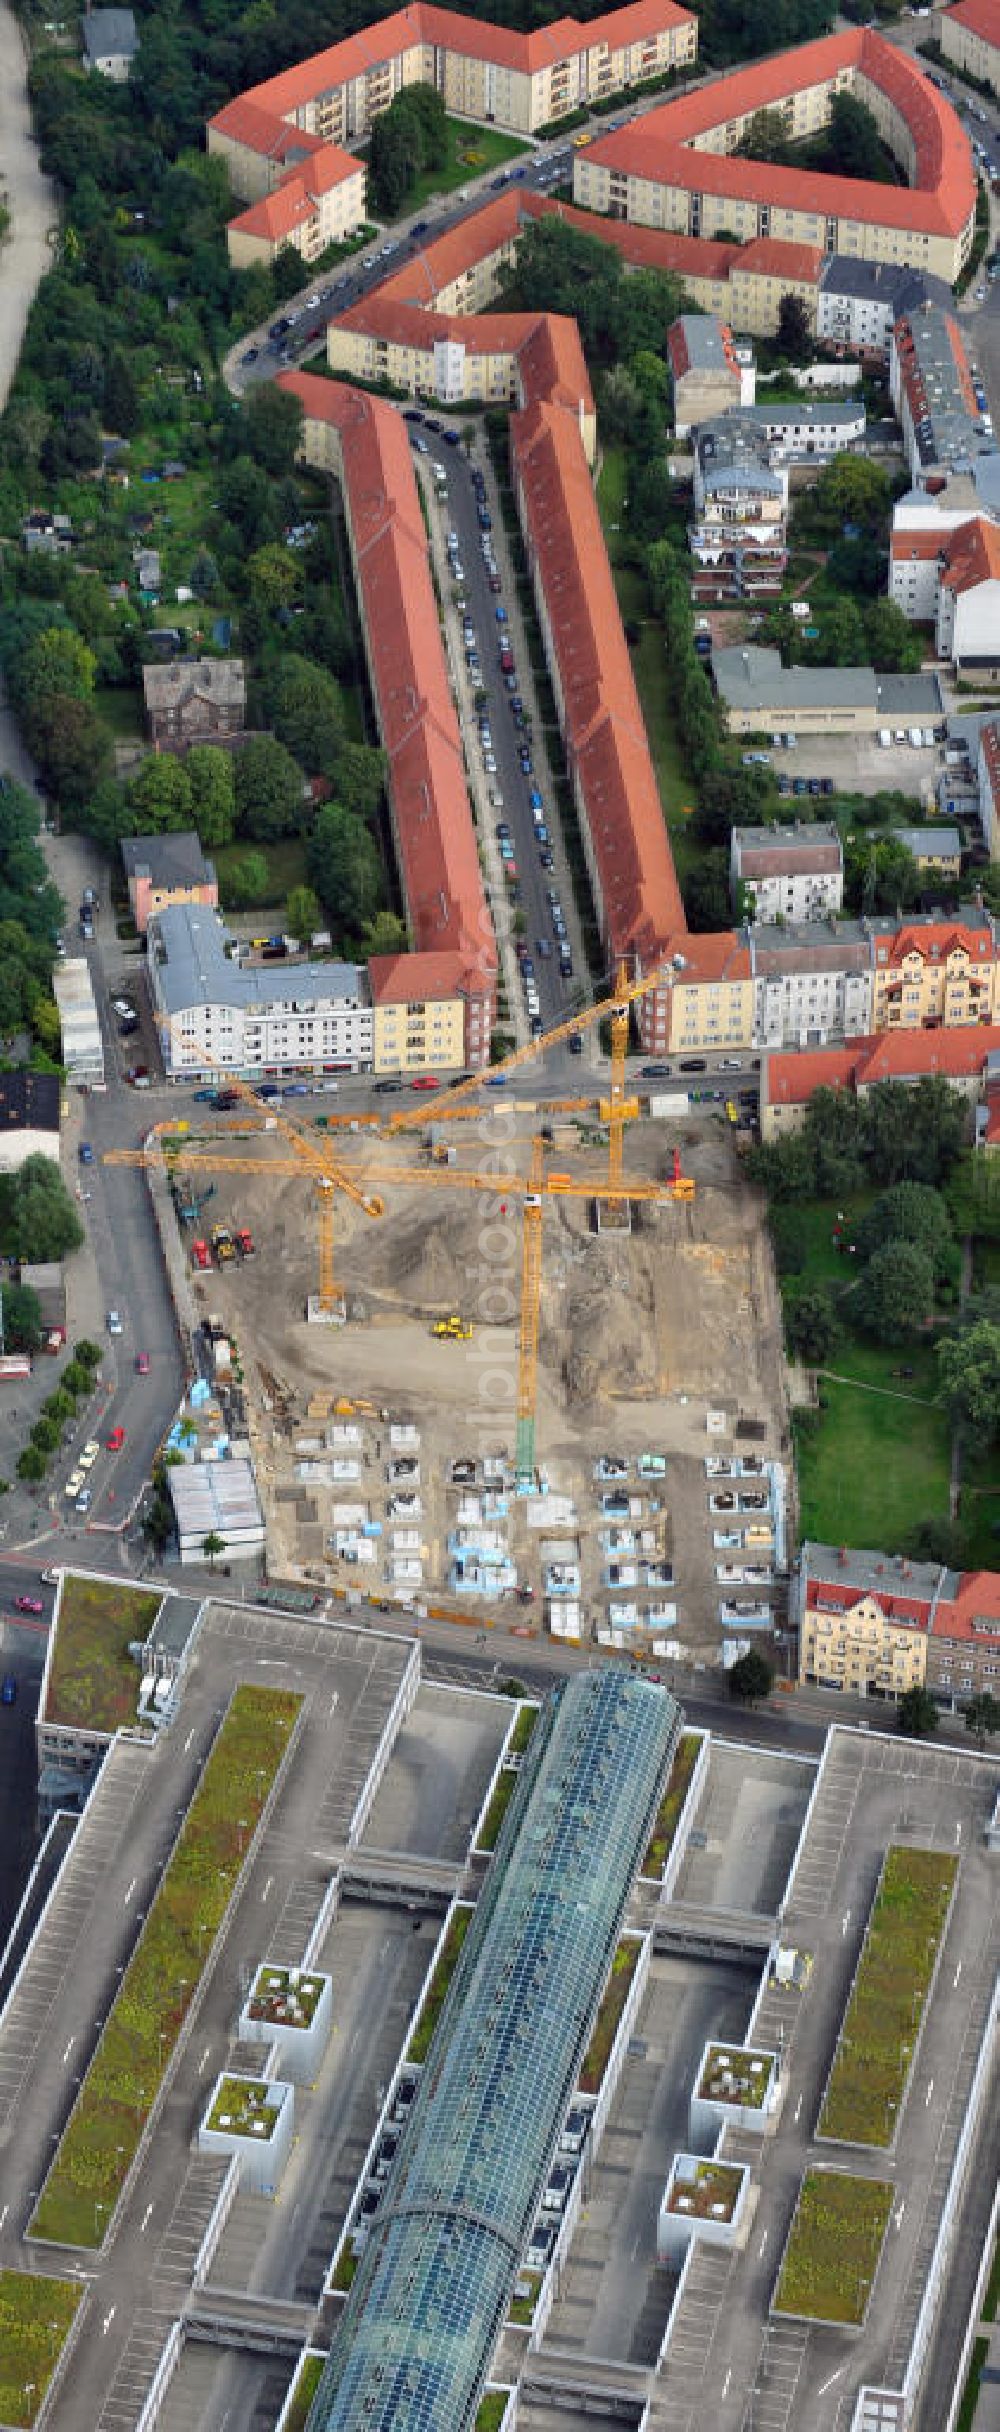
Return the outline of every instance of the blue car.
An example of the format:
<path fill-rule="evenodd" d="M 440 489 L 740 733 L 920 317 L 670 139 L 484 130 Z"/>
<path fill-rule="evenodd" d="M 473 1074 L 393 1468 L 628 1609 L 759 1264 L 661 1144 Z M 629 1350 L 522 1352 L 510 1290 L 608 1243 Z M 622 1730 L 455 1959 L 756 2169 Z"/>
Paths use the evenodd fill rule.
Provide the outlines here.
<path fill-rule="evenodd" d="M 79 1148 L 79 1160 L 82 1165 L 91 1165 L 95 1159 L 92 1145 L 87 1141 L 81 1141 Z"/>
<path fill-rule="evenodd" d="M 0 1684 L 0 1703 L 6 1706 L 12 1705 L 16 1702 L 17 1694 L 17 1683 L 16 1678 L 13 1674 L 9 1673 L 3 1676 L 2 1684 Z"/>
<path fill-rule="evenodd" d="M 213 1088 L 200 1088 L 193 1093 L 193 1103 L 214 1104 L 215 1098 L 215 1092 Z"/>

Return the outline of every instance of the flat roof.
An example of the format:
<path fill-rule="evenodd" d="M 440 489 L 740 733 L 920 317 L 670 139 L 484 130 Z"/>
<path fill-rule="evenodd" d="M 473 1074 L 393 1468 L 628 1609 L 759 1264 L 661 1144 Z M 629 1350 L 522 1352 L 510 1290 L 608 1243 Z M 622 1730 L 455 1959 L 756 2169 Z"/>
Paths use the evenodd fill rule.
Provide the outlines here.
<path fill-rule="evenodd" d="M 51 1631 L 44 1698 L 39 1707 L 39 1721 L 110 1735 L 136 1718 L 140 1686 L 140 1670 L 128 1651 L 130 1642 L 146 1642 L 163 1599 L 160 1589 L 142 1588 L 132 1581 L 68 1571 L 62 1577 Z"/>
<path fill-rule="evenodd" d="M 617 1671 L 577 1674 L 535 1728 L 491 1873 L 467 1937 L 443 2018 L 433 2067 L 424 2074 L 390 2189 L 378 2213 L 309 2418 L 317 2432 L 469 2432 L 566 2103 L 571 2093 L 679 1724 L 679 1708 L 667 1692 Z"/>
<path fill-rule="evenodd" d="M 364 967 L 338 962 L 317 962 L 241 965 L 225 951 L 231 936 L 213 908 L 199 904 L 166 905 L 150 922 L 150 958 L 154 967 L 157 992 L 168 1016 L 196 1006 L 230 1005 L 247 1011 L 304 1000 L 341 1003 L 352 1009 L 366 1007 L 369 998 Z"/>

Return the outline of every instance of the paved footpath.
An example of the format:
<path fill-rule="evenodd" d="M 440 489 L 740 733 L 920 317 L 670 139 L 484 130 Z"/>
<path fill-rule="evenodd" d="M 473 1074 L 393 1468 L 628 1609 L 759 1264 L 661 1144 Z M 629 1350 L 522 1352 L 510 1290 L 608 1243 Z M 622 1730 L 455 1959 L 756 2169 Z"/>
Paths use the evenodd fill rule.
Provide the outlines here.
<path fill-rule="evenodd" d="M 42 171 L 32 131 L 27 90 L 27 58 L 19 26 L 9 7 L 0 6 L 0 186 L 11 215 L 10 233 L 0 252 L 0 411 L 5 406 L 17 364 L 29 312 L 39 281 L 49 266 L 59 218 L 54 188 Z"/>

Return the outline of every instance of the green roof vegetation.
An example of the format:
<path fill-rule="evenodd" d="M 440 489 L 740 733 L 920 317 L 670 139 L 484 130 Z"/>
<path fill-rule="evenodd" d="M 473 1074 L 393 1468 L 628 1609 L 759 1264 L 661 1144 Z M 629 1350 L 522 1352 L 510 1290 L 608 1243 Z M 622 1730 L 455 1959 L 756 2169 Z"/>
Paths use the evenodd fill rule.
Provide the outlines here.
<path fill-rule="evenodd" d="M 888 1849 L 869 1920 L 864 1947 L 825 2094 L 818 2129 L 820 2136 L 876 2147 L 889 2147 L 893 2142 L 957 1870 L 957 1856 L 949 1853 L 893 1845 Z"/>
<path fill-rule="evenodd" d="M 357 2272 L 359 2259 L 345 2237 L 333 2272 L 331 2286 L 338 2291 L 346 2291 L 350 2289 Z"/>
<path fill-rule="evenodd" d="M 41 2411 L 49 2385 L 84 2292 L 80 2284 L 39 2274 L 5 2270 L 0 2271 L 0 2423 L 16 2432 L 34 2425 Z"/>
<path fill-rule="evenodd" d="M 674 1756 L 663 1797 L 658 1810 L 649 1844 L 642 1864 L 641 1873 L 645 1878 L 662 1879 L 690 1784 L 703 1734 L 687 1732 L 681 1736 Z"/>
<path fill-rule="evenodd" d="M 509 2389 L 486 2391 L 481 2401 L 475 2419 L 474 2432 L 499 2432 L 510 2397 Z"/>
<path fill-rule="evenodd" d="M 221 2080 L 205 2125 L 211 2131 L 242 2136 L 263 2141 L 264 2135 L 270 2138 L 278 2119 L 280 2106 L 273 2098 L 273 2088 L 265 2081 L 226 2076 Z"/>
<path fill-rule="evenodd" d="M 142 1590 L 129 1585 L 68 1574 L 63 1581 L 46 1703 L 46 1720 L 111 1735 L 120 1727 L 136 1720 L 140 1682 L 138 1668 L 128 1652 L 129 1642 L 147 1640 L 162 1600 L 159 1591 Z"/>
<path fill-rule="evenodd" d="M 669 2212 L 688 2215 L 700 2219 L 733 2221 L 747 2173 L 740 2166 L 723 2164 L 708 2160 L 697 2160 L 692 2168 L 686 2167 L 689 2157 L 685 2157 L 674 2168 L 669 2187 L 667 2205 Z"/>
<path fill-rule="evenodd" d="M 422 2063 L 426 2058 L 474 1913 L 471 1906 L 465 1905 L 454 1910 L 422 2007 L 419 2019 L 405 2056 L 411 2063 Z"/>
<path fill-rule="evenodd" d="M 259 1971 L 250 1996 L 249 2012 L 252 2019 L 292 2028 L 308 2029 L 312 2024 L 323 1993 L 325 1980 L 322 1975 L 295 1971 L 296 1981 L 292 1983 L 290 1970 L 265 1964 Z"/>
<path fill-rule="evenodd" d="M 520 1777 L 517 1767 L 505 1764 L 499 1774 L 475 1844 L 478 1850 L 492 1851 L 496 1846 L 503 1821 Z"/>
<path fill-rule="evenodd" d="M 310 2407 L 319 2384 L 326 2358 L 317 2354 L 311 2353 L 306 2355 L 299 2367 L 293 2387 L 291 2407 L 282 2432 L 304 2432 Z"/>
<path fill-rule="evenodd" d="M 236 1689 L 205 1766 L 197 1792 L 108 2017 L 104 2032 L 72 2111 L 29 2226 L 29 2234 L 82 2247 L 100 2246 L 240 1873 L 246 1851 L 285 1754 L 302 1700 L 291 1693 L 244 1685 Z"/>
<path fill-rule="evenodd" d="M 582 2092 L 596 2094 L 600 2086 L 639 1958 L 641 1946 L 638 1937 L 626 1935 L 619 1940 L 599 2007 L 589 2047 L 580 2073 L 579 2086 Z"/>
<path fill-rule="evenodd" d="M 512 2298 L 508 2309 L 510 2322 L 524 2326 L 531 2325 L 542 2282 L 543 2275 L 537 2271 L 519 2274 L 516 2286 L 516 2292 Z"/>
<path fill-rule="evenodd" d="M 534 1704 L 523 1704 L 520 1708 L 508 1743 L 507 1756 L 523 1755 L 528 1746 L 539 1717 L 539 1707 Z"/>
<path fill-rule="evenodd" d="M 773 2056 L 741 2047 L 712 2045 L 707 2053 L 705 2065 L 697 2091 L 700 2098 L 747 2109 L 762 2108 L 771 2084 L 774 2070 Z"/>
<path fill-rule="evenodd" d="M 829 2323 L 859 2326 L 865 2318 L 893 2199 L 892 2183 L 825 2169 L 807 2170 L 801 2183 L 793 2221 L 771 2310 Z"/>

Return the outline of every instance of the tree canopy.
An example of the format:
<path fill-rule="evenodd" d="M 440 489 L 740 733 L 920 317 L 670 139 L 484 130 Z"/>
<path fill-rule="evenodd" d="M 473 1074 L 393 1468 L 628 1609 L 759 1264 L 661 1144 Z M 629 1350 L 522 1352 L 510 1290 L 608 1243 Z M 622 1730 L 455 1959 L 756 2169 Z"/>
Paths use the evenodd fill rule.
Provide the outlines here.
<path fill-rule="evenodd" d="M 8 1257 L 35 1262 L 59 1261 L 82 1244 L 83 1230 L 56 1163 L 44 1155 L 30 1155 L 16 1172 L 0 1176 L 0 1243 Z"/>

